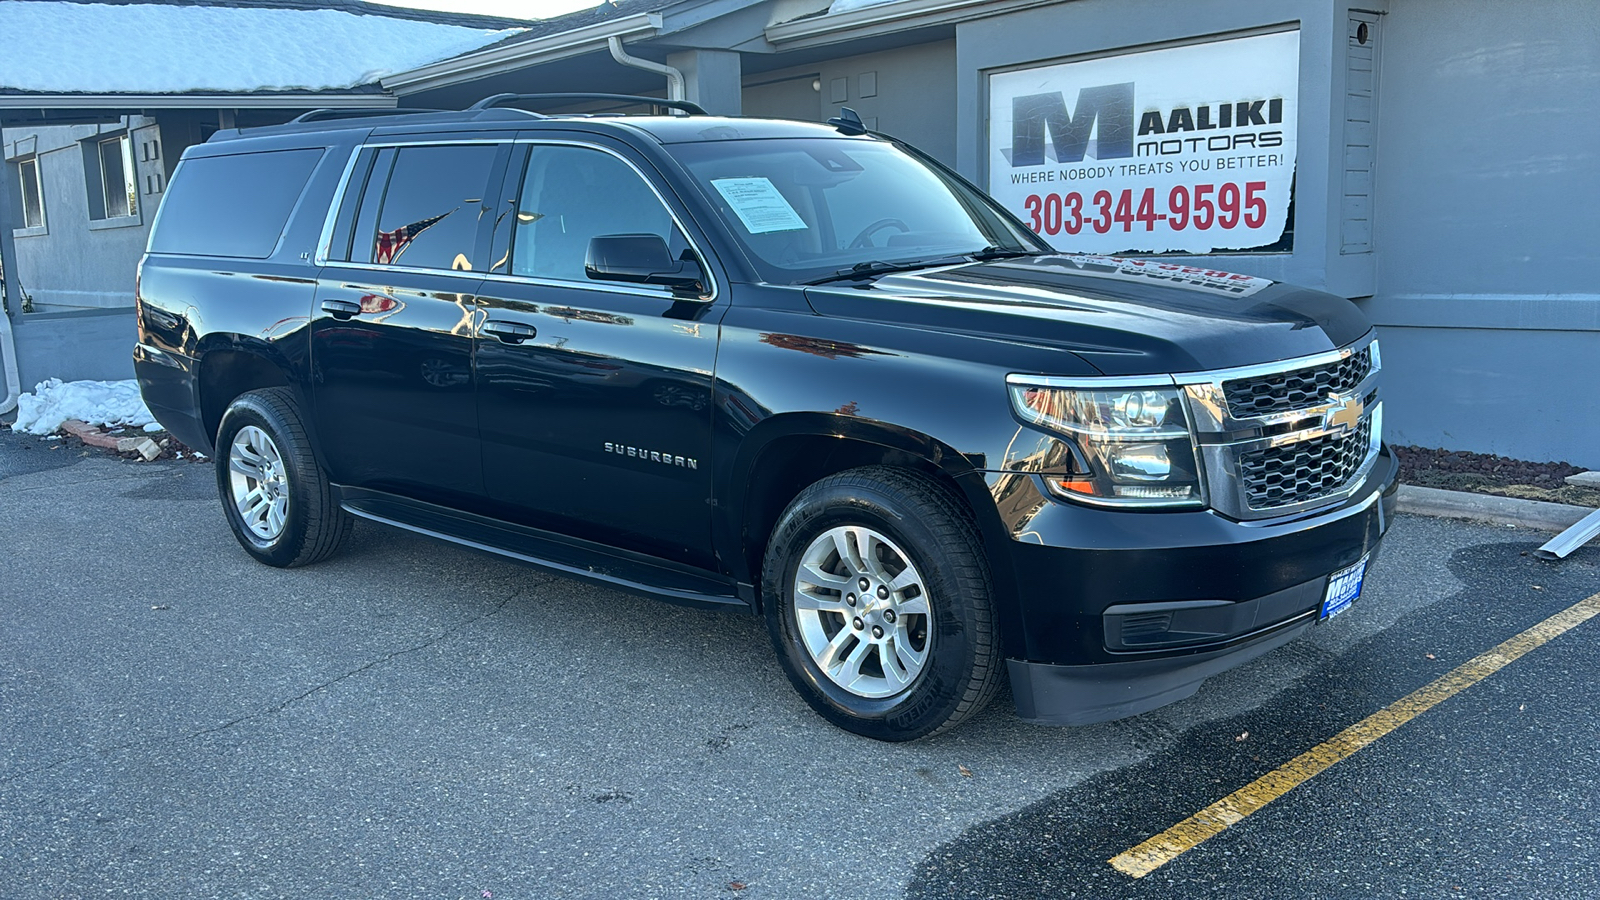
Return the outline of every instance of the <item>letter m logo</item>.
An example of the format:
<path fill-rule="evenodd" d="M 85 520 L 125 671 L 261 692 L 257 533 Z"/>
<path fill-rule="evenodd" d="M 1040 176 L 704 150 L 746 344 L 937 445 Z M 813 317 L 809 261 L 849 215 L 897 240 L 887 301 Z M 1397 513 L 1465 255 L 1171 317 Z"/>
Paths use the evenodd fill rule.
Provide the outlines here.
<path fill-rule="evenodd" d="M 1075 110 L 1069 115 L 1061 92 L 1018 96 L 1013 99 L 1013 133 L 1011 166 L 1016 167 L 1044 164 L 1046 130 L 1055 150 L 1057 162 L 1081 162 L 1085 156 L 1091 131 L 1098 120 L 1095 158 L 1101 160 L 1133 157 L 1134 130 L 1134 83 L 1129 83 L 1080 88 Z"/>

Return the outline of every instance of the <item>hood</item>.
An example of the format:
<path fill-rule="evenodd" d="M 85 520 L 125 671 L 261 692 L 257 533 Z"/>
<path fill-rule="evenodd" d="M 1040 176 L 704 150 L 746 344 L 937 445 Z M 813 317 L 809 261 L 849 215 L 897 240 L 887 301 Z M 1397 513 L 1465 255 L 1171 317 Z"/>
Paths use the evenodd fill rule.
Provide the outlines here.
<path fill-rule="evenodd" d="M 1368 320 L 1351 302 L 1333 295 L 1268 280 L 1157 260 L 1054 255 L 960 265 L 885 276 L 865 284 L 807 288 L 807 296 L 816 313 L 942 331 L 977 334 L 1072 352 L 1108 376 L 1193 372 L 1264 363 L 1318 353 L 1347 345 L 1371 330 Z"/>

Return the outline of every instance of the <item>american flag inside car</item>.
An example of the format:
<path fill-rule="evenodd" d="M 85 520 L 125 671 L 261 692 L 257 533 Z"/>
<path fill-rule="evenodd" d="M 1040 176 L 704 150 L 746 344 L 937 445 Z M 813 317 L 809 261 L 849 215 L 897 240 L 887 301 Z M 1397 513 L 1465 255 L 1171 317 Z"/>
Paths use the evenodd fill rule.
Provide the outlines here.
<path fill-rule="evenodd" d="M 377 235 L 375 245 L 374 262 L 380 264 L 393 264 L 414 239 L 426 230 L 442 220 L 456 210 L 452 210 L 446 213 L 409 224 L 387 232 L 380 231 Z"/>

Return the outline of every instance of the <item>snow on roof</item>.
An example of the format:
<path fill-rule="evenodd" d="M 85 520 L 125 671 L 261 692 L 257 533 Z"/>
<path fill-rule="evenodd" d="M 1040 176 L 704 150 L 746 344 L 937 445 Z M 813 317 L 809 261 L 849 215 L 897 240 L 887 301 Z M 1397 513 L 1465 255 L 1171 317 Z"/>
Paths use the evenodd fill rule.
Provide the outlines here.
<path fill-rule="evenodd" d="M 874 6 L 886 5 L 890 3 L 899 2 L 901 0 L 833 0 L 828 10 L 828 14 L 838 14 Z"/>
<path fill-rule="evenodd" d="M 0 54 L 0 89 L 57 93 L 180 93 L 202 91 L 237 92 L 346 89 L 372 83 L 385 76 L 478 49 L 520 32 L 520 28 L 499 29 L 416 20 L 415 15 L 386 15 L 365 4 L 338 3 L 327 9 L 154 3 L 85 3 L 50 0 L 0 0 L 0 31 L 5 49 Z"/>

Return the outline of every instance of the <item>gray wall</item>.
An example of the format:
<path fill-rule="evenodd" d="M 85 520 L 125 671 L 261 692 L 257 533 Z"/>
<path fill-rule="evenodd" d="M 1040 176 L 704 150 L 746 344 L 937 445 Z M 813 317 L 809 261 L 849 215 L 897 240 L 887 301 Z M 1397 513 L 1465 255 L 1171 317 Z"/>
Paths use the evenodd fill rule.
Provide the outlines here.
<path fill-rule="evenodd" d="M 1531 459 L 1562 459 L 1600 470 L 1600 223 L 1594 205 L 1600 194 L 1600 4 L 1575 0 L 1398 0 L 1384 22 L 1388 44 L 1383 60 L 1375 216 L 1378 268 L 1378 293 L 1363 306 L 1381 328 L 1391 401 L 1390 436 L 1397 442 L 1490 452 Z"/>
<path fill-rule="evenodd" d="M 136 339 L 135 321 L 132 307 L 75 312 L 14 315 L 12 319 L 18 358 L 18 372 L 23 392 L 32 392 L 37 384 L 52 377 L 67 381 L 92 380 L 122 380 L 134 378 L 132 353 Z"/>
<path fill-rule="evenodd" d="M 8 159 L 18 151 L 33 150 L 39 160 L 46 224 L 44 234 L 32 229 L 15 231 L 16 267 L 23 291 L 33 299 L 35 308 L 41 312 L 124 307 L 133 304 L 134 274 L 166 179 L 164 160 L 144 160 L 143 146 L 159 139 L 159 128 L 150 119 L 131 117 L 135 164 L 139 185 L 139 214 L 128 224 L 105 225 L 91 220 L 81 140 L 124 130 L 121 124 L 43 127 L 26 131 L 10 127 L 5 133 Z"/>
<path fill-rule="evenodd" d="M 907 141 L 949 165 L 956 164 L 957 133 L 951 128 L 956 100 L 956 42 L 940 41 L 878 52 L 826 60 L 811 65 L 746 76 L 743 99 L 744 115 L 823 120 L 837 115 L 847 105 L 863 117 L 869 127 Z M 812 77 L 821 80 L 821 92 L 811 89 Z M 808 108 L 816 110 L 810 117 L 798 114 Z"/>
<path fill-rule="evenodd" d="M 820 80 L 821 70 L 814 67 L 801 67 L 780 72 L 768 72 L 746 77 L 742 92 L 743 115 L 759 117 L 790 119 L 811 122 L 823 122 L 821 92 L 812 85 Z"/>
<path fill-rule="evenodd" d="M 185 140 L 170 148 L 163 145 L 160 128 L 151 118 L 133 117 L 124 120 L 131 132 L 139 188 L 138 215 L 125 222 L 92 221 L 81 140 L 124 130 L 124 123 L 5 129 L 7 177 L 15 178 L 15 158 L 34 154 L 39 161 L 46 224 L 44 228 L 14 230 L 15 270 L 23 293 L 32 299 L 34 312 L 21 313 L 20 296 L 11 304 L 19 373 L 24 391 L 32 391 L 38 383 L 52 376 L 66 381 L 132 379 L 131 355 L 135 339 L 133 311 L 135 272 L 171 168 Z"/>

